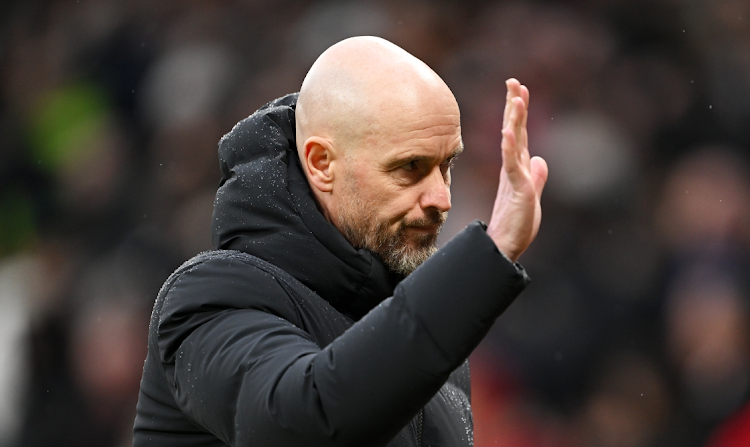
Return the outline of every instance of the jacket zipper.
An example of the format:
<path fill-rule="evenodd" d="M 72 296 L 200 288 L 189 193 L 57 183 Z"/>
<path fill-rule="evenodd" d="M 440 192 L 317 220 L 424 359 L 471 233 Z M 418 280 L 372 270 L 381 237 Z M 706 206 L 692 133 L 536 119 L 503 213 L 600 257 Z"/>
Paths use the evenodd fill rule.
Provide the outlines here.
<path fill-rule="evenodd" d="M 422 446 L 422 442 L 423 422 L 423 409 L 422 409 L 418 412 L 417 417 L 417 445 L 418 447 Z"/>

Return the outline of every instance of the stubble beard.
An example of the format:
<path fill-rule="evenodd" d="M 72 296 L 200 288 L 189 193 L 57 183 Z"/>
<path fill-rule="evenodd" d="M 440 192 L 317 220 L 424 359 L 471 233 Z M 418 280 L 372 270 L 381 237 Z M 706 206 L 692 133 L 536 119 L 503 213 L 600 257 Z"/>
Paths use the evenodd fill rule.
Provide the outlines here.
<path fill-rule="evenodd" d="M 361 200 L 352 185 L 348 185 L 347 192 L 347 202 L 342 207 L 337 215 L 337 226 L 345 238 L 351 243 L 354 248 L 364 248 L 380 256 L 384 263 L 391 271 L 404 276 L 411 274 L 414 270 L 438 250 L 437 243 L 438 235 L 447 216 L 447 212 L 440 212 L 434 209 L 427 211 L 425 218 L 413 220 L 402 220 L 394 231 L 388 223 L 379 220 L 374 210 Z M 427 227 L 436 225 L 438 230 L 433 233 L 419 233 L 410 237 L 406 230 L 410 227 Z"/>

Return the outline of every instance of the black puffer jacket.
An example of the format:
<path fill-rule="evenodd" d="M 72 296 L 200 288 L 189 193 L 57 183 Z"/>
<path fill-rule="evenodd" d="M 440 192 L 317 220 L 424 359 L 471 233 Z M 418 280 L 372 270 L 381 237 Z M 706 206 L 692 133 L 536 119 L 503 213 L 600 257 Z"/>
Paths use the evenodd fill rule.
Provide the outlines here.
<path fill-rule="evenodd" d="M 216 197 L 213 227 L 214 243 L 219 250 L 198 255 L 178 269 L 167 281 L 156 299 L 150 327 L 148 356 L 145 364 L 134 429 L 134 446 L 451 446 L 472 446 L 472 428 L 467 357 L 497 318 L 528 282 L 524 271 L 501 255 L 478 221 L 467 228 L 405 280 L 389 272 L 377 256 L 365 250 L 355 250 L 318 211 L 295 151 L 294 112 L 296 94 L 272 102 L 240 123 L 220 141 L 219 152 L 223 180 Z"/>

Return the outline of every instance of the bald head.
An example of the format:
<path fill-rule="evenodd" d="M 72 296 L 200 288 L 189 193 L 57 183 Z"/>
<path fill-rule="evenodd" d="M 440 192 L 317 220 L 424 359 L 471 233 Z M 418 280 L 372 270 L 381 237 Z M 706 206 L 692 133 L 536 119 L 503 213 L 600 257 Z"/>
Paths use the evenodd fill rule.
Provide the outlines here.
<path fill-rule="evenodd" d="M 450 90 L 440 77 L 427 65 L 396 45 L 378 37 L 353 37 L 337 43 L 324 52 L 312 66 L 302 85 L 297 105 L 297 146 L 302 158 L 305 141 L 314 135 L 328 139 L 343 153 L 354 149 L 373 146 L 366 139 L 380 140 L 401 129 L 399 125 L 405 115 L 439 113 L 449 109 L 458 115 L 458 106 Z"/>
<path fill-rule="evenodd" d="M 451 91 L 435 72 L 422 62 L 394 44 L 375 37 L 357 37 L 342 41 L 326 50 L 312 66 L 302 85 L 296 108 L 297 147 L 302 166 L 320 209 L 328 221 L 335 225 L 354 248 L 365 248 L 379 255 L 393 271 L 406 275 L 435 251 L 437 235 L 450 205 L 450 166 L 455 155 L 462 150 L 459 109 Z"/>

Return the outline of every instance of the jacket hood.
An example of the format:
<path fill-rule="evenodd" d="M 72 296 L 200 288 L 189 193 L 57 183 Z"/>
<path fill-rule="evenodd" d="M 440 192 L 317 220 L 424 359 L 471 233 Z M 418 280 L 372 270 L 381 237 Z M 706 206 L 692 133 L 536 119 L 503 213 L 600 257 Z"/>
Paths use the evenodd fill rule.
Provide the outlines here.
<path fill-rule="evenodd" d="M 219 143 L 219 155 L 222 178 L 215 200 L 212 227 L 213 245 L 218 249 L 234 249 L 259 257 L 283 269 L 314 291 L 339 311 L 357 321 L 382 300 L 392 295 L 394 288 L 403 277 L 389 271 L 378 256 L 366 249 L 354 249 L 335 227 L 327 221 L 317 207 L 297 154 L 295 136 L 295 108 L 298 94 L 294 93 L 270 102 L 247 118 L 239 122 Z"/>

